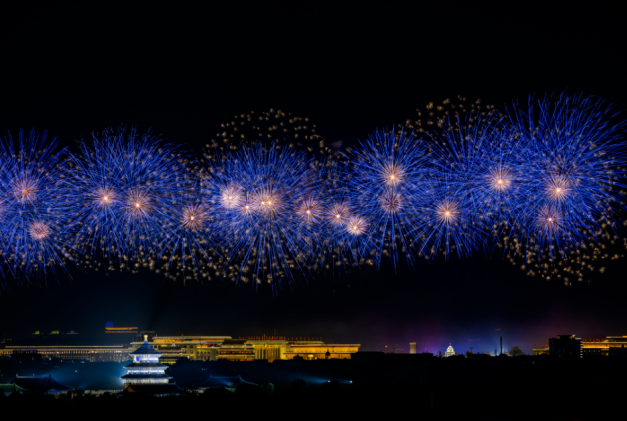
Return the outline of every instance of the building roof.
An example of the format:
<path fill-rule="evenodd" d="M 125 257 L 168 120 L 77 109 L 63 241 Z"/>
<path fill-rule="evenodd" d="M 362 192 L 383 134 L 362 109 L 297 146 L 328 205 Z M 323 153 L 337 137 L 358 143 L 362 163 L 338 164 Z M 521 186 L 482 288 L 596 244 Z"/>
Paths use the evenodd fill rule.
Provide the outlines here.
<path fill-rule="evenodd" d="M 126 387 L 125 391 L 131 393 L 136 393 L 152 395 L 160 395 L 179 394 L 183 391 L 178 385 L 171 383 L 169 384 L 133 384 Z"/>
<path fill-rule="evenodd" d="M 236 376 L 229 377 L 225 377 L 215 376 L 211 375 L 208 379 L 201 383 L 193 385 L 194 388 L 213 388 L 230 387 L 234 387 L 239 384 L 245 383 L 247 384 L 256 385 L 256 384 L 243 380 L 240 375 Z"/>
<path fill-rule="evenodd" d="M 249 341 L 246 339 L 225 339 L 222 344 L 223 346 L 226 345 L 247 345 L 245 344 Z"/>
<path fill-rule="evenodd" d="M 120 377 L 122 379 L 171 379 L 172 377 L 165 374 L 132 374 L 130 373 Z"/>
<path fill-rule="evenodd" d="M 14 384 L 0 384 L 0 392 L 8 393 L 9 392 L 21 392 L 26 390 L 27 389 L 21 387 L 16 384 L 12 383 Z"/>
<path fill-rule="evenodd" d="M 312 343 L 308 344 L 304 343 L 292 343 L 288 346 L 290 347 L 333 347 L 331 348 L 340 347 L 361 347 L 361 344 L 327 344 L 322 342 L 320 343 Z"/>
<path fill-rule="evenodd" d="M 21 376 L 17 376 L 11 383 L 23 388 L 30 390 L 41 390 L 48 391 L 52 390 L 59 391 L 64 391 L 71 390 L 74 388 L 60 384 L 50 376 L 39 376 L 35 377 Z"/>
<path fill-rule="evenodd" d="M 161 353 L 153 348 L 148 342 L 146 339 L 141 346 L 136 350 L 133 352 L 129 354 L 131 355 L 161 355 Z"/>
<path fill-rule="evenodd" d="M 125 366 L 126 369 L 133 368 L 167 368 L 168 366 L 167 364 L 155 363 L 138 363 L 134 362 Z"/>

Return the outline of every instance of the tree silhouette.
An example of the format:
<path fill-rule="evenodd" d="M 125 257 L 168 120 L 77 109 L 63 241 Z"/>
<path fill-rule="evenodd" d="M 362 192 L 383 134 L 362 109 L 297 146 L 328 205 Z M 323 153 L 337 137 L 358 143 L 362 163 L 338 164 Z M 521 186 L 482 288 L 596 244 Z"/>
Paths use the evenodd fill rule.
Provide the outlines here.
<path fill-rule="evenodd" d="M 517 346 L 513 346 L 510 350 L 509 354 L 512 356 L 521 356 L 526 354 Z"/>

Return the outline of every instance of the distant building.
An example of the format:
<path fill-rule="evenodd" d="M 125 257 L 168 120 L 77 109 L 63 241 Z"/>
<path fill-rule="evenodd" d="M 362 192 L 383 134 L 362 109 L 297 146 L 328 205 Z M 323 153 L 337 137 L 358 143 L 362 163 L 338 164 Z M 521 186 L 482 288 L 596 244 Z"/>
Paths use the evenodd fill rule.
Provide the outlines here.
<path fill-rule="evenodd" d="M 549 339 L 549 354 L 551 357 L 574 358 L 581 358 L 583 355 L 582 346 L 582 342 L 580 338 L 577 338 L 573 335 L 558 335 L 558 337 Z"/>
<path fill-rule="evenodd" d="M 224 359 L 244 361 L 261 360 L 266 360 L 270 362 L 277 360 L 287 360 L 299 357 L 305 360 L 326 359 L 350 359 L 352 355 L 359 351 L 360 344 L 329 344 L 319 339 L 309 338 L 261 337 L 234 339 L 228 336 L 174 336 L 172 337 L 155 337 L 150 343 L 153 347 L 163 353 L 161 360 L 164 363 L 172 363 L 181 358 L 188 358 L 192 360 L 209 361 Z M 131 343 L 136 348 L 140 343 Z"/>
<path fill-rule="evenodd" d="M 113 322 L 108 322 L 106 323 L 105 332 L 106 334 L 129 335 L 136 337 L 139 333 L 138 327 L 115 327 L 113 326 Z"/>
<path fill-rule="evenodd" d="M 453 347 L 450 344 L 445 353 L 445 357 L 449 357 L 457 355 L 456 354 Z"/>
<path fill-rule="evenodd" d="M 10 345 L 0 349 L 0 356 L 5 355 L 9 356 L 17 354 L 32 353 L 37 355 L 44 359 L 77 360 L 81 360 L 93 362 L 121 362 L 128 361 L 130 348 L 125 346 L 67 346 L 63 345 L 55 346 L 16 346 Z"/>
<path fill-rule="evenodd" d="M 146 336 L 143 344 L 136 350 L 130 353 L 133 362 L 125 367 L 127 374 L 121 377 L 124 383 L 125 390 L 129 392 L 136 392 L 157 395 L 171 394 L 180 392 L 180 388 L 170 380 L 173 378 L 164 373 L 168 366 L 159 363 L 160 353 L 150 346 Z"/>
<path fill-rule="evenodd" d="M 350 359 L 353 354 L 359 351 L 360 345 L 356 344 L 326 344 L 322 342 L 320 343 L 312 343 L 308 344 L 304 343 L 290 343 L 286 344 L 285 353 L 285 359 L 292 359 L 296 357 L 300 357 L 306 360 L 325 359 Z"/>
<path fill-rule="evenodd" d="M 11 383 L 27 390 L 50 394 L 59 394 L 73 389 L 72 387 L 66 386 L 59 383 L 50 376 L 52 375 L 44 376 L 20 376 L 18 375 Z"/>
<path fill-rule="evenodd" d="M 581 353 L 582 357 L 607 356 L 617 356 L 621 355 L 623 347 L 627 346 L 627 336 L 609 336 L 605 338 L 581 338 Z M 534 355 L 549 355 L 551 350 L 550 346 L 545 347 L 533 348 Z"/>
<path fill-rule="evenodd" d="M 582 349 L 584 357 L 597 355 L 602 356 L 617 356 L 622 352 L 621 349 L 627 345 L 627 336 L 609 336 L 605 338 L 582 338 Z"/>
<path fill-rule="evenodd" d="M 409 353 L 412 354 L 416 354 L 416 342 L 410 342 L 409 347 Z"/>
<path fill-rule="evenodd" d="M 173 364 L 182 359 L 201 361 L 215 361 L 221 359 L 241 361 L 266 360 L 270 362 L 277 360 L 287 360 L 299 357 L 305 360 L 326 359 L 349 359 L 360 350 L 360 344 L 328 344 L 318 338 L 256 337 L 234 339 L 229 336 L 193 336 L 151 337 L 147 332 L 149 345 L 161 353 L 160 362 L 164 364 Z M 124 362 L 131 359 L 130 353 L 140 348 L 144 342 L 130 341 L 130 345 L 102 346 L 70 345 L 16 345 L 0 344 L 0 356 L 30 353 L 45 359 L 82 360 L 93 362 L 103 362 L 107 361 Z M 37 337 L 35 343 L 40 342 Z M 45 342 L 42 335 L 41 340 Z"/>
<path fill-rule="evenodd" d="M 620 347 L 613 347 L 609 348 L 608 356 L 612 357 L 627 358 L 627 349 L 623 343 Z"/>
<path fill-rule="evenodd" d="M 255 361 L 255 351 L 252 345 L 248 343 L 248 340 L 244 339 L 227 339 L 223 341 L 218 350 L 217 359 L 225 359 L 233 361 Z"/>

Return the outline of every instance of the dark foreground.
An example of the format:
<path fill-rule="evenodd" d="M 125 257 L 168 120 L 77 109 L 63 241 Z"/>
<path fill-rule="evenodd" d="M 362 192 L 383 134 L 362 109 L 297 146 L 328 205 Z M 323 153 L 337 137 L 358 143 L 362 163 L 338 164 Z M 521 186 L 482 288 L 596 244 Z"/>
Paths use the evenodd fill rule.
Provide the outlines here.
<path fill-rule="evenodd" d="M 439 359 L 405 355 L 354 361 L 291 361 L 271 363 L 189 362 L 176 364 L 170 370 L 180 386 L 187 387 L 210 372 L 216 375 L 232 375 L 237 373 L 247 380 L 258 382 L 259 386 L 239 384 L 234 391 L 214 388 L 198 393 L 188 391 L 178 396 L 156 397 L 125 393 L 117 395 L 107 394 L 97 397 L 78 392 L 57 397 L 35 393 L 16 394 L 0 398 L 3 415 L 12 409 L 64 414 L 68 417 L 127 414 L 137 411 L 150 415 L 212 418 L 217 416 L 241 419 L 245 417 L 352 419 L 391 418 L 437 420 L 491 419 L 496 420 L 587 420 L 622 419 L 622 402 L 627 392 L 624 380 L 627 370 L 627 361 L 605 357 L 571 360 L 558 360 L 544 357 L 491 358 L 484 360 L 460 358 Z M 261 376 L 274 381 L 261 383 Z M 293 380 L 295 376 L 309 381 Z"/>

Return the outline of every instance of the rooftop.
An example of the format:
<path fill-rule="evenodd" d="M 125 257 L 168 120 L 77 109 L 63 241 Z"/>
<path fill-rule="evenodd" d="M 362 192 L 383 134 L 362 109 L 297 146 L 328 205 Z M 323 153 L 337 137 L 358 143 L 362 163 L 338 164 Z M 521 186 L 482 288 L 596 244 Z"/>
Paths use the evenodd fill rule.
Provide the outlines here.
<path fill-rule="evenodd" d="M 130 355 L 162 355 L 159 351 L 155 350 L 148 342 L 146 339 L 141 346 L 136 350 L 130 353 Z"/>
<path fill-rule="evenodd" d="M 52 390 L 59 391 L 64 391 L 71 390 L 74 388 L 67 386 L 63 385 L 59 383 L 50 376 L 52 375 L 44 376 L 20 376 L 18 375 L 11 383 L 23 388 L 31 390 L 39 390 L 48 391 Z"/>

